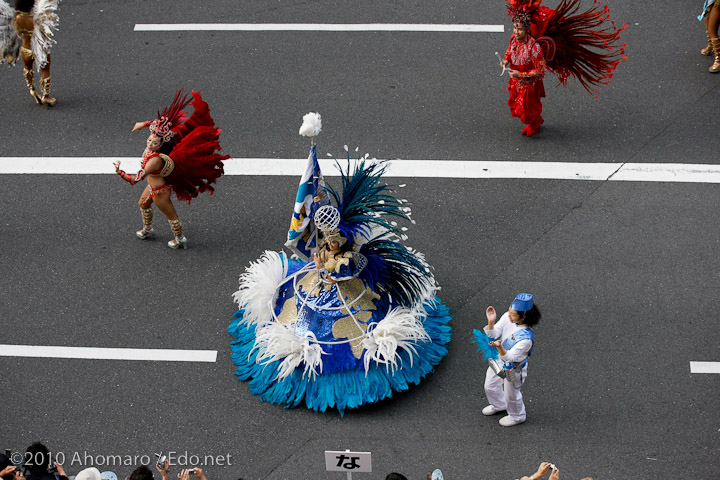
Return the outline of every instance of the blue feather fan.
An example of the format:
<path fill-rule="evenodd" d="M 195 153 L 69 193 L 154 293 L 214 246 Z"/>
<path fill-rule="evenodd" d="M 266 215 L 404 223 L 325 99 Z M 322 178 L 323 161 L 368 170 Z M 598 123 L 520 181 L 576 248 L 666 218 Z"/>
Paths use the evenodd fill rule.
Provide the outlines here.
<path fill-rule="evenodd" d="M 500 357 L 496 348 L 489 345 L 490 342 L 494 340 L 487 335 L 483 330 L 473 329 L 473 343 L 476 343 L 478 346 L 478 351 L 483 353 L 484 360 L 496 359 L 497 361 Z"/>

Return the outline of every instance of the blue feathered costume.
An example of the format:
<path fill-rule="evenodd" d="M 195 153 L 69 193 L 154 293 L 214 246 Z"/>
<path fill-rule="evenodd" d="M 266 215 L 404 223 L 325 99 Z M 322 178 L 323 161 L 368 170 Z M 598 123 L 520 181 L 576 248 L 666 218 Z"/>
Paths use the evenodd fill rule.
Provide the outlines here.
<path fill-rule="evenodd" d="M 267 251 L 240 276 L 240 288 L 233 296 L 239 307 L 228 330 L 234 338 L 231 347 L 239 379 L 249 382 L 250 391 L 265 401 L 289 407 L 305 404 L 309 408 L 321 412 L 335 408 L 342 414 L 349 409 L 376 402 L 419 383 L 447 353 L 451 334 L 449 310 L 436 296 L 437 285 L 424 256 L 401 243 L 406 237 L 392 218 L 412 221 L 406 201 L 395 197 L 392 187 L 380 182 L 387 164 L 359 159 L 352 168 L 349 158 L 347 170 L 341 168 L 342 188 L 341 194 L 328 187 L 341 218 L 332 232 L 325 232 L 325 245 L 333 236 L 347 242 L 346 252 L 319 268 L 313 263 L 290 259 L 283 253 Z"/>

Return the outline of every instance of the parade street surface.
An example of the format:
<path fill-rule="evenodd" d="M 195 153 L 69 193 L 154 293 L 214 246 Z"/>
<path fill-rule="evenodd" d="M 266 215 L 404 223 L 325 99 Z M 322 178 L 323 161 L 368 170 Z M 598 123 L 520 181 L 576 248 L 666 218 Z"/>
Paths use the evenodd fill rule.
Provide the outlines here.
<path fill-rule="evenodd" d="M 609 0 L 613 20 L 630 25 L 622 34 L 628 59 L 620 63 L 610 84 L 589 95 L 572 79 L 566 88 L 547 75 L 542 128 L 532 139 L 520 134 L 523 125 L 508 112 L 506 83 L 494 53 L 507 49 L 511 28 L 503 2 L 448 2 L 132 1 L 60 2 L 60 26 L 52 53 L 54 109 L 45 110 L 29 97 L 19 65 L 0 68 L 0 301 L 3 426 L 0 447 L 17 452 L 39 439 L 64 458 L 70 476 L 91 465 L 125 478 L 138 464 L 155 462 L 154 452 L 173 453 L 173 478 L 183 466 L 203 466 L 210 480 L 342 479 L 346 473 L 326 471 L 324 451 L 371 452 L 373 473 L 355 473 L 352 479 L 382 479 L 393 470 L 417 480 L 438 467 L 449 480 L 518 478 L 534 472 L 542 460 L 556 464 L 563 479 L 716 479 L 719 463 L 720 337 L 715 313 L 720 301 L 718 122 L 720 76 L 707 73 L 712 60 L 699 54 L 707 39 L 697 18 L 702 2 L 633 2 Z M 239 275 L 266 250 L 282 249 L 310 140 L 297 134 L 304 113 L 320 112 L 324 128 L 316 140 L 328 183 L 340 186 L 332 158 L 360 155 L 396 160 L 392 178 L 414 209 L 408 244 L 425 254 L 453 316 L 450 353 L 421 384 L 374 405 L 344 414 L 264 404 L 235 376 L 226 329 L 232 319 Z M 202 194 L 190 204 L 175 202 L 189 241 L 188 250 L 169 250 L 170 228 L 156 213 L 156 239 L 142 242 L 134 236 L 142 224 L 137 202 L 142 190 L 112 175 L 114 159 L 133 172 L 145 148 L 146 133 L 130 133 L 135 122 L 153 119 L 180 86 L 201 91 L 220 129 L 223 152 L 233 157 L 213 196 Z M 543 313 L 523 393 L 528 415 L 526 423 L 507 429 L 483 414 L 485 363 L 471 341 L 473 328 L 482 328 L 489 304 L 504 312 L 519 292 L 532 292 Z M 138 25 L 502 25 L 502 30 L 407 29 L 354 31 L 329 29 L 140 29 Z"/>

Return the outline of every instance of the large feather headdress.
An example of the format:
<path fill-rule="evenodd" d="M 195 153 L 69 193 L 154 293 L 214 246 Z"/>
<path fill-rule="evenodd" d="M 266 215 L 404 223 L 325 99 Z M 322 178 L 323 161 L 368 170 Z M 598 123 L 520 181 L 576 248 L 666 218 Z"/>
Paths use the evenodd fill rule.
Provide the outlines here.
<path fill-rule="evenodd" d="M 188 120 L 184 108 L 190 104 L 190 94 L 184 92 L 184 87 L 181 87 L 176 93 L 172 103 L 169 107 L 164 107 L 158 114 L 156 119 L 152 121 L 149 127 L 150 132 L 162 138 L 164 143 L 172 141 L 177 129 L 180 125 Z"/>
<path fill-rule="evenodd" d="M 367 259 L 367 264 L 360 274 L 360 278 L 372 289 L 391 298 L 393 302 L 404 307 L 413 308 L 430 296 L 437 288 L 434 278 L 422 254 L 404 245 L 406 227 L 401 226 L 396 220 L 414 222 L 411 217 L 411 209 L 407 201 L 396 196 L 395 189 L 404 186 L 385 184 L 382 178 L 389 164 L 387 161 L 368 160 L 367 156 L 351 161 L 348 153 L 348 162 L 346 170 L 337 164 L 341 174 L 342 188 L 340 193 L 328 185 L 328 189 L 340 212 L 339 230 Z"/>

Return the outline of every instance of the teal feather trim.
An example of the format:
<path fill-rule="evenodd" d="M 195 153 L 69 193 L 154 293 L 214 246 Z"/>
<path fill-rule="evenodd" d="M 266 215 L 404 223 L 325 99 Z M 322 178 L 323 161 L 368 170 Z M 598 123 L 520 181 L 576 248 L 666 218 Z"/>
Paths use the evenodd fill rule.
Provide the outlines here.
<path fill-rule="evenodd" d="M 366 267 L 360 274 L 360 278 L 372 289 L 380 293 L 386 293 L 395 302 L 402 306 L 410 308 L 424 298 L 431 296 L 437 287 L 429 266 L 425 261 L 422 255 L 409 249 L 401 244 L 383 237 L 374 238 L 361 247 L 360 251 L 368 260 Z"/>
<path fill-rule="evenodd" d="M 386 161 L 367 162 L 363 159 L 358 159 L 352 168 L 349 157 L 346 171 L 336 162 L 341 174 L 342 186 L 341 195 L 329 185 L 325 185 L 335 201 L 341 214 L 341 220 L 339 228 L 343 234 L 352 243 L 356 243 L 356 236 L 361 235 L 369 238 L 373 229 L 378 229 L 390 232 L 402 237 L 402 231 L 387 218 L 393 217 L 410 220 L 409 207 L 405 200 L 398 199 L 394 194 L 394 185 L 389 185 L 381 182 L 381 177 L 385 172 L 388 165 Z"/>
<path fill-rule="evenodd" d="M 279 361 L 271 362 L 265 365 L 257 365 L 256 360 L 257 350 L 253 350 L 255 339 L 255 327 L 243 323 L 244 310 L 238 310 L 227 331 L 235 338 L 231 343 L 232 360 L 237 366 L 236 375 L 243 381 L 249 381 L 249 390 L 262 400 L 289 408 L 295 407 L 304 402 L 307 407 L 323 413 L 329 409 L 337 409 L 342 417 L 346 410 L 377 402 L 407 389 L 413 384 L 418 384 L 448 352 L 451 333 L 449 308 L 435 297 L 434 302 L 425 302 L 426 317 L 422 320 L 424 327 L 432 341 L 416 343 L 417 356 L 406 350 L 400 351 L 399 367 L 394 372 L 374 363 L 366 374 L 363 368 L 330 374 L 322 374 L 311 380 L 302 377 L 303 369 L 299 368 L 281 382 L 276 379 Z M 410 355 L 413 355 L 411 367 Z"/>
<path fill-rule="evenodd" d="M 478 351 L 483 353 L 484 360 L 499 359 L 499 354 L 496 348 L 489 345 L 490 342 L 496 339 L 491 338 L 482 330 L 473 329 L 473 343 L 476 343 L 478 346 Z"/>

